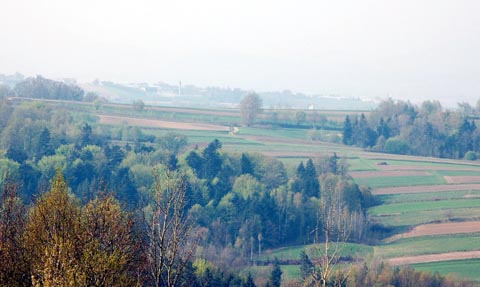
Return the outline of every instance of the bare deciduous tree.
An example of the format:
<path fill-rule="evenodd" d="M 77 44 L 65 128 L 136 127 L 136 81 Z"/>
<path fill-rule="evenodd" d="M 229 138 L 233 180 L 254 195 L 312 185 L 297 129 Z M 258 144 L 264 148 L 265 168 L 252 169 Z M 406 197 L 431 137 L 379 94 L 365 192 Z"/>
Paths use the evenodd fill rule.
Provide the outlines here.
<path fill-rule="evenodd" d="M 6 175 L 3 186 L 3 192 L 0 196 L 0 262 L 5 263 L 0 265 L 0 286 L 21 286 L 29 284 L 28 271 L 28 264 L 23 244 L 23 232 L 25 225 L 25 209 L 21 200 L 17 195 L 17 187 Z"/>
<path fill-rule="evenodd" d="M 347 204 L 342 198 L 342 193 L 337 186 L 336 182 L 333 180 L 323 184 L 322 198 L 319 202 L 319 207 L 317 215 L 317 221 L 316 228 L 312 231 L 315 233 L 314 258 L 312 261 L 314 267 L 311 271 L 311 277 L 303 283 L 307 286 L 342 286 L 342 282 L 330 282 L 334 271 L 334 266 L 338 264 L 341 258 L 341 254 L 344 249 L 353 229 Z M 346 276 L 342 280 L 346 280 Z"/>
<path fill-rule="evenodd" d="M 192 227 L 187 218 L 186 201 L 186 184 L 187 180 L 185 175 L 165 169 L 160 175 L 158 171 L 155 172 L 155 183 L 153 203 L 147 209 L 145 213 L 148 230 L 148 239 L 147 256 L 151 277 L 155 286 L 176 286 L 180 279 L 188 263 L 193 257 L 196 246 L 196 241 L 191 237 Z"/>

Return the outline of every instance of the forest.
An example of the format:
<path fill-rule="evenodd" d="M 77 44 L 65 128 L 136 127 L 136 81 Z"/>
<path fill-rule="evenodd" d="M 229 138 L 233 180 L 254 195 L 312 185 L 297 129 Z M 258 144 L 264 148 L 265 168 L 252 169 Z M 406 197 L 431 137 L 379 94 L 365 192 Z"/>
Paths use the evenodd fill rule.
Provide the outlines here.
<path fill-rule="evenodd" d="M 0 286 L 256 286 L 299 286 L 410 286 L 408 282 L 420 282 L 418 286 L 468 286 L 467 282 L 457 282 L 436 274 L 432 275 L 407 268 L 359 265 L 344 273 L 330 266 L 350 259 L 322 252 L 326 262 L 301 256 L 301 277 L 297 281 L 283 282 L 278 260 L 265 259 L 261 253 L 268 249 L 297 244 L 331 244 L 335 247 L 344 242 L 372 242 L 379 239 L 378 227 L 369 222 L 365 209 L 377 204 L 368 187 L 357 185 L 349 175 L 348 166 L 336 153 L 320 158 L 310 158 L 300 163 L 293 172 L 288 171 L 281 160 L 253 152 L 238 153 L 223 151 L 221 142 L 216 139 L 202 146 L 191 146 L 186 136 L 176 132 L 169 132 L 161 136 L 150 135 L 139 128 L 126 125 L 114 127 L 90 124 L 89 114 L 73 113 L 66 107 L 49 105 L 41 101 L 14 102 L 10 100 L 11 95 L 32 98 L 91 102 L 95 97 L 74 86 L 38 77 L 20 82 L 12 89 L 0 88 L 0 182 L 2 190 L 0 220 Z M 479 149 L 480 139 L 473 119 L 451 112 L 444 112 L 436 102 L 424 103 L 420 109 L 406 102 L 387 101 L 367 117 L 345 119 L 343 143 L 386 152 L 458 158 L 462 158 Z M 263 278 L 253 278 L 247 270 L 248 266 L 268 266 L 268 275 Z"/>
<path fill-rule="evenodd" d="M 480 149 L 480 131 L 477 127 L 475 122 L 480 113 L 479 107 L 475 108 L 466 103 L 459 103 L 459 110 L 444 110 L 439 101 L 424 101 L 420 107 L 404 101 L 388 99 L 380 104 L 368 117 L 364 115 L 352 118 L 347 116 L 344 122 L 342 143 L 349 145 L 355 145 L 375 151 L 399 154 L 405 154 L 446 158 L 476 160 Z"/>

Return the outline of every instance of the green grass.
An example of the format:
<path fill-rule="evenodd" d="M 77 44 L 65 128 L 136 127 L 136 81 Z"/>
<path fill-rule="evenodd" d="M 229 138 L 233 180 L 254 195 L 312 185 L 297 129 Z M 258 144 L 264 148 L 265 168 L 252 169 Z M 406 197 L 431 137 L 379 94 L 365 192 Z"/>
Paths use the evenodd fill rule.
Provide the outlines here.
<path fill-rule="evenodd" d="M 389 244 L 374 246 L 374 255 L 383 258 L 390 258 L 395 257 L 417 255 L 432 254 L 459 251 L 463 251 L 480 250 L 480 233 L 475 233 L 473 234 L 457 234 L 449 235 L 427 236 L 401 239 Z"/>
<path fill-rule="evenodd" d="M 385 216 L 373 216 L 372 219 L 376 222 L 382 224 L 386 226 L 397 227 L 413 226 L 421 224 L 446 221 L 450 219 L 467 220 L 480 219 L 480 206 L 475 208 L 444 209 L 425 210 L 421 210 L 421 211 L 392 214 Z"/>
<path fill-rule="evenodd" d="M 424 166 L 441 167 L 445 167 L 450 168 L 454 167 L 471 168 L 474 170 L 476 169 L 480 169 L 480 166 L 477 164 L 467 162 L 463 163 L 448 162 L 448 160 L 445 160 L 445 162 L 439 162 L 435 161 L 425 160 L 421 157 L 418 157 L 418 160 L 411 160 L 405 159 L 407 160 L 391 159 L 385 159 L 389 165 L 398 165 L 419 166 L 426 167 Z M 380 159 L 376 160 L 380 162 Z M 439 160 L 441 159 L 437 159 L 435 160 Z"/>
<path fill-rule="evenodd" d="M 355 158 L 348 159 L 347 162 L 349 166 L 349 171 L 374 171 L 378 170 L 378 166 L 375 164 L 379 161 L 375 160 L 371 160 L 359 157 L 355 157 Z"/>
<path fill-rule="evenodd" d="M 241 120 L 240 117 L 233 112 L 231 115 L 225 114 L 216 114 L 215 112 L 219 111 L 224 112 L 216 109 L 208 110 L 209 109 L 197 110 L 202 112 L 200 113 L 192 113 L 188 111 L 190 110 L 194 111 L 196 109 L 167 108 L 160 110 L 153 108 L 146 107 L 144 110 L 140 111 L 134 110 L 131 105 L 107 105 L 109 104 L 103 106 L 102 113 L 112 115 L 132 117 L 161 120 L 185 122 L 196 122 L 226 125 L 235 125 L 239 124 Z M 208 112 L 212 110 L 212 114 Z M 92 109 L 91 112 L 95 112 Z"/>
<path fill-rule="evenodd" d="M 371 208 L 368 211 L 369 214 L 373 216 L 398 215 L 398 214 L 409 213 L 428 210 L 449 209 L 471 208 L 480 207 L 480 199 L 459 199 L 457 200 L 445 200 L 435 201 L 413 202 L 397 203 L 389 204 L 385 204 Z"/>
<path fill-rule="evenodd" d="M 316 250 L 315 245 L 311 244 L 309 245 L 293 246 L 271 250 L 267 251 L 265 255 L 262 256 L 262 260 L 264 260 L 277 258 L 280 260 L 298 260 L 300 256 L 301 251 L 305 251 L 309 257 L 314 257 L 319 254 Z M 363 244 L 349 243 L 344 243 L 341 249 L 341 256 L 361 257 L 365 257 L 369 254 L 373 254 L 373 247 L 368 245 Z M 323 248 L 323 245 L 319 244 L 320 248 Z"/>
<path fill-rule="evenodd" d="M 460 279 L 466 279 L 471 280 L 475 282 L 480 282 L 480 259 L 470 259 L 468 260 L 458 260 L 438 262 L 413 264 L 411 265 L 414 269 L 422 271 L 437 272 L 444 275 L 451 274 L 455 276 Z"/>
<path fill-rule="evenodd" d="M 300 265 L 282 265 L 280 266 L 283 273 L 282 276 L 283 279 L 296 279 L 300 277 Z"/>
<path fill-rule="evenodd" d="M 404 186 L 431 185 L 436 185 L 445 184 L 446 182 L 443 177 L 436 175 L 430 175 L 426 176 L 416 176 L 382 177 L 363 178 L 359 178 L 355 179 L 355 182 L 360 185 L 369 186 L 373 188 L 391 187 Z"/>
<path fill-rule="evenodd" d="M 428 201 L 449 200 L 463 199 L 467 196 L 473 196 L 471 197 L 480 196 L 480 190 L 475 191 L 456 191 L 434 192 L 418 193 L 402 194 L 382 195 L 378 195 L 377 198 L 384 204 L 414 202 Z"/>
<path fill-rule="evenodd" d="M 290 128 L 292 129 L 279 128 L 275 128 L 269 129 L 259 128 L 243 127 L 239 129 L 238 135 L 243 136 L 243 135 L 258 136 L 263 136 L 275 138 L 298 139 L 303 140 L 307 140 L 307 135 L 309 131 L 308 129 L 298 129 Z"/>
<path fill-rule="evenodd" d="M 438 174 L 442 176 L 480 176 L 480 169 L 475 171 L 473 170 L 441 170 L 437 171 Z M 474 169 L 473 167 L 472 169 Z"/>

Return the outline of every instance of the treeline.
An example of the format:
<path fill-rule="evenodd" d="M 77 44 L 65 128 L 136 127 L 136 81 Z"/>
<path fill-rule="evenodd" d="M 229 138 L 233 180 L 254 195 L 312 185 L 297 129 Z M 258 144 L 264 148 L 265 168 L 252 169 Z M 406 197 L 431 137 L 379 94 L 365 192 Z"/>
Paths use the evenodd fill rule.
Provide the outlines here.
<path fill-rule="evenodd" d="M 27 78 L 17 83 L 11 88 L 6 85 L 0 85 L 0 97 L 18 97 L 31 98 L 55 100 L 86 101 L 93 101 L 99 98 L 97 94 L 90 92 L 86 93 L 82 88 L 72 83 L 67 83 L 48 79 L 38 75 L 39 76 Z"/>
<path fill-rule="evenodd" d="M 363 264 L 355 267 L 350 273 L 347 280 L 342 281 L 342 275 L 337 276 L 336 281 L 346 282 L 339 286 L 349 286 L 380 287 L 386 286 L 405 287 L 411 286 L 424 287 L 470 287 L 475 285 L 473 283 L 459 279 L 453 276 L 442 276 L 437 272 L 433 273 L 427 272 L 417 271 L 408 266 L 402 267 L 392 267 L 382 263 L 380 264 L 370 264 L 372 265 Z"/>
<path fill-rule="evenodd" d="M 368 118 L 363 114 L 359 117 L 345 117 L 342 140 L 344 144 L 360 146 L 375 151 L 399 154 L 405 154 L 446 158 L 476 160 L 480 149 L 480 131 L 477 127 L 476 122 L 478 111 L 465 103 L 460 104 L 457 111 L 444 110 L 438 101 L 424 101 L 420 107 L 407 102 L 389 99 L 383 102 L 372 112 Z"/>
<path fill-rule="evenodd" d="M 429 272 L 415 270 L 409 266 L 399 266 L 393 267 L 383 262 L 370 261 L 369 263 L 365 262 L 341 268 L 337 268 L 328 279 L 325 285 L 320 276 L 322 269 L 315 263 L 310 260 L 305 252 L 301 252 L 300 258 L 299 279 L 293 281 L 285 286 L 304 286 L 308 287 L 313 286 L 352 287 L 362 286 L 363 287 L 408 287 L 412 286 L 421 287 L 470 287 L 475 285 L 471 282 L 462 280 L 452 275 L 445 276 L 441 275 L 437 272 L 433 273 Z"/>

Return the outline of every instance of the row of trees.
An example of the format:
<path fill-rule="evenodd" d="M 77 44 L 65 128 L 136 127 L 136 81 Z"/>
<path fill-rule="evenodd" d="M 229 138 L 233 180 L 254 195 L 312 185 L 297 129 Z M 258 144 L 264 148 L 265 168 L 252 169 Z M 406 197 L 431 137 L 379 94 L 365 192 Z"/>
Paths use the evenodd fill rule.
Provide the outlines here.
<path fill-rule="evenodd" d="M 371 113 L 368 118 L 363 114 L 359 117 L 352 118 L 348 116 L 345 118 L 343 132 L 343 143 L 349 145 L 355 145 L 377 151 L 400 154 L 407 154 L 461 159 L 463 158 L 476 159 L 476 154 L 480 149 L 480 131 L 477 127 L 474 113 L 465 113 L 463 108 L 456 111 L 444 111 L 438 101 L 426 101 L 419 107 L 407 102 L 390 99 L 381 103 L 377 109 Z"/>
<path fill-rule="evenodd" d="M 18 96 L 16 97 L 34 98 L 56 100 L 63 100 L 80 101 L 87 100 L 92 101 L 98 97 L 91 93 L 84 94 L 86 93 L 79 87 L 73 84 L 68 84 L 63 82 L 51 80 L 40 76 L 28 78 L 16 84 L 12 90 L 7 86 L 2 86 L 0 89 L 0 96 L 9 97 Z"/>
<path fill-rule="evenodd" d="M 285 128 L 312 128 L 310 139 L 316 140 L 322 133 L 317 129 L 324 129 L 337 130 L 341 129 L 341 125 L 334 121 L 329 121 L 325 115 L 314 110 L 307 113 L 306 111 L 300 110 L 295 110 L 290 112 L 270 110 L 267 114 L 262 109 L 262 100 L 256 93 L 252 93 L 246 95 L 242 100 L 239 105 L 242 123 L 244 126 L 251 126 L 255 124 L 266 126 L 279 126 Z"/>

